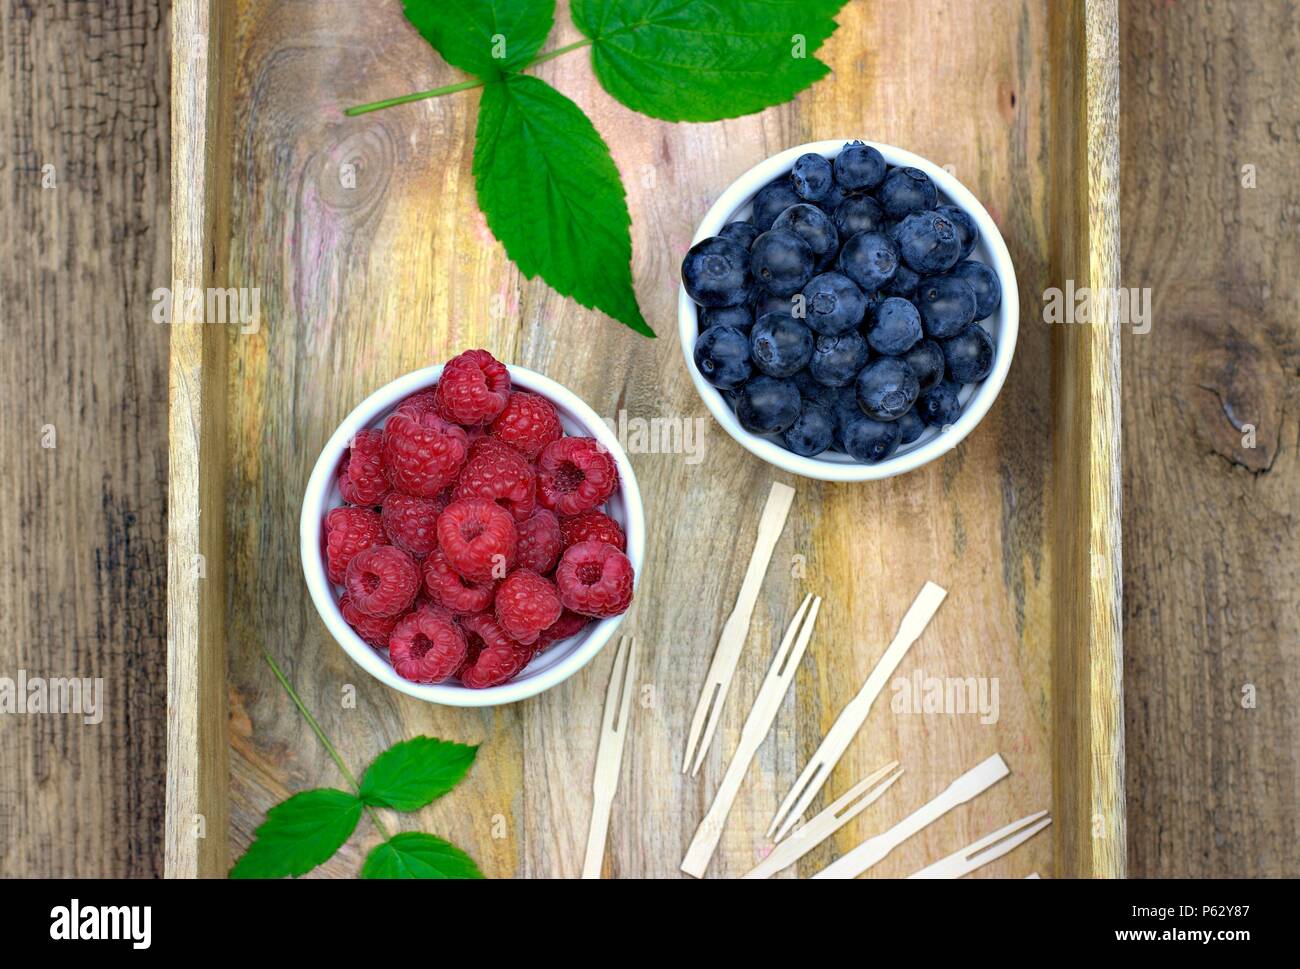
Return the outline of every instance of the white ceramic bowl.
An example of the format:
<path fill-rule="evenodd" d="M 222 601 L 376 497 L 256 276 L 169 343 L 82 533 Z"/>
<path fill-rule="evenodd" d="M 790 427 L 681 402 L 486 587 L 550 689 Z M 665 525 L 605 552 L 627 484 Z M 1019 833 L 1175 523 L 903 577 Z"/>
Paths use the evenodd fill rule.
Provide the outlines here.
<path fill-rule="evenodd" d="M 574 637 L 554 644 L 508 683 L 480 690 L 469 689 L 454 682 L 427 685 L 414 683 L 399 676 L 385 657 L 361 639 L 343 618 L 337 600 L 342 590 L 329 583 L 324 562 L 324 517 L 330 509 L 344 504 L 336 483 L 345 452 L 357 431 L 380 425 L 402 399 L 437 382 L 443 366 L 432 366 L 408 374 L 377 390 L 352 411 L 327 442 L 313 470 L 304 497 L 300 525 L 301 561 L 313 603 L 333 638 L 354 661 L 375 678 L 396 690 L 427 701 L 454 706 L 474 707 L 502 705 L 534 696 L 565 680 L 591 661 L 611 638 L 623 617 L 618 616 L 594 621 Z M 622 526 L 627 540 L 627 554 L 636 572 L 636 585 L 640 583 L 644 553 L 645 531 L 642 501 L 633 469 L 612 430 L 584 401 L 553 380 L 522 367 L 509 366 L 513 387 L 539 394 L 554 403 L 566 434 L 596 438 L 615 459 L 620 477 L 619 487 L 606 505 L 606 512 Z"/>
<path fill-rule="evenodd" d="M 973 194 L 945 169 L 913 153 L 886 144 L 866 142 L 878 150 L 890 166 L 911 166 L 922 170 L 936 183 L 941 203 L 951 203 L 965 210 L 977 224 L 981 238 L 969 258 L 988 264 L 995 272 L 1003 289 L 1000 307 L 980 324 L 994 337 L 995 357 L 992 373 L 982 382 L 962 388 L 963 412 L 955 423 L 943 429 L 929 428 L 916 442 L 899 448 L 892 456 L 876 464 L 862 464 L 839 452 L 827 451 L 815 457 L 802 457 L 784 448 L 773 438 L 753 434 L 743 428 L 721 392 L 703 378 L 693 360 L 693 350 L 698 332 L 697 306 L 682 287 L 679 294 L 679 336 L 687 366 L 698 392 L 710 412 L 732 438 L 764 461 L 795 474 L 820 480 L 850 482 L 881 479 L 915 469 L 956 447 L 987 413 L 1003 385 L 1013 357 L 1018 329 L 1019 304 L 1015 273 L 1007 248 L 994 221 Z M 812 152 L 833 159 L 851 138 L 810 143 L 791 148 L 753 167 L 731 184 L 708 211 L 692 239 L 692 245 L 717 234 L 729 222 L 749 217 L 752 198 L 763 186 L 790 170 L 801 155 Z"/>

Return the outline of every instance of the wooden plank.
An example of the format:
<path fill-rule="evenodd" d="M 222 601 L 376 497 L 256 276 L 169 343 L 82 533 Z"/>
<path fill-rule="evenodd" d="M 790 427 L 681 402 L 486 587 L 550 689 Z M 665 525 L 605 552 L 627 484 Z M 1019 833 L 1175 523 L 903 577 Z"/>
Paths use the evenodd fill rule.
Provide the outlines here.
<path fill-rule="evenodd" d="M 898 758 L 906 772 L 886 796 L 799 862 L 801 877 L 821 869 L 868 837 L 899 822 L 972 765 L 1000 751 L 1013 772 L 1006 781 L 935 823 L 872 869 L 872 877 L 904 877 L 989 830 L 1048 804 L 1051 798 L 1053 529 L 1052 454 L 1044 445 L 1051 428 L 1050 341 L 1046 329 L 1022 318 L 1014 366 L 997 402 L 976 431 L 952 454 L 911 474 L 865 487 L 804 487 L 793 517 L 809 523 L 791 549 L 808 557 L 808 587 L 826 598 L 821 624 L 832 624 L 811 643 L 795 709 L 767 763 L 778 799 L 817 745 L 841 707 L 857 692 L 917 589 L 930 579 L 949 590 L 949 598 L 900 670 L 901 675 L 996 677 L 1001 694 L 998 722 L 984 726 L 973 716 L 895 714 L 893 690 L 846 752 L 815 811 L 883 763 Z M 1048 3 L 942 4 L 911 5 L 902 17 L 891 4 L 851 4 L 841 13 L 841 28 L 827 46 L 835 80 L 815 88 L 798 101 L 800 126 L 788 141 L 859 134 L 911 149 L 951 169 L 984 204 L 1000 227 L 1018 274 L 1021 307 L 1038 305 L 1048 281 L 1051 211 L 1047 185 L 1050 140 Z M 970 877 L 993 877 L 1055 871 L 1048 839 L 1040 839 Z M 761 788 L 754 792 L 756 829 L 733 831 L 732 849 L 752 851 L 767 823 L 771 793 Z M 961 36 L 961 45 L 935 45 L 935 36 Z"/>
<path fill-rule="evenodd" d="M 227 872 L 228 797 L 224 553 L 224 516 L 226 327 L 185 316 L 174 293 L 177 316 L 171 329 L 169 451 L 167 714 L 168 748 L 166 797 L 165 870 L 166 877 L 215 877 Z M 228 221 L 229 151 L 221 75 L 226 68 L 228 36 L 219 0 L 193 0 L 177 4 L 173 14 L 172 77 L 172 284 L 176 291 L 223 286 Z"/>
<path fill-rule="evenodd" d="M 1300 873 L 1300 842 L 1295 806 L 1300 800 L 1300 548 L 1296 535 L 1300 497 L 1300 285 L 1300 237 L 1295 226 L 1300 168 L 1295 52 L 1300 43 L 1300 21 L 1287 3 L 1122 5 L 1124 283 L 1151 291 L 1151 331 L 1125 335 L 1124 372 L 1126 717 L 1130 872 L 1151 877 L 1293 877 Z"/>
<path fill-rule="evenodd" d="M 1089 320 L 1058 325 L 1054 334 L 1054 403 L 1056 575 L 1054 685 L 1055 710 L 1053 827 L 1058 869 L 1076 876 L 1123 877 L 1125 870 L 1123 760 L 1119 438 L 1119 323 L 1110 300 L 1101 299 Z M 1082 0 L 1053 6 L 1054 97 L 1053 190 L 1055 209 L 1052 285 L 1109 294 L 1119 286 L 1118 143 L 1118 25 L 1114 0 Z"/>
<path fill-rule="evenodd" d="M 1050 341 L 1044 327 L 1023 329 L 1012 378 L 982 427 L 952 455 L 907 477 L 854 488 L 792 480 L 757 462 L 711 424 L 688 379 L 674 335 L 677 266 L 700 216 L 729 180 L 774 151 L 814 138 L 863 136 L 903 145 L 953 167 L 1000 222 L 1019 271 L 1022 303 L 1035 305 L 1049 278 L 1047 4 L 1014 2 L 989 10 L 955 2 L 927 5 L 906 18 L 885 17 L 877 5 L 850 4 L 824 53 L 837 75 L 787 106 L 717 125 L 665 125 L 626 112 L 599 89 L 583 53 L 554 59 L 536 71 L 582 105 L 605 136 L 624 175 L 634 219 L 634 273 L 646 315 L 663 337 L 652 343 L 521 278 L 483 226 L 470 179 L 475 91 L 344 121 L 342 105 L 459 80 L 403 22 L 397 8 L 323 11 L 243 0 L 236 15 L 230 285 L 260 285 L 266 326 L 230 342 L 226 555 L 232 735 L 231 849 L 241 851 L 269 805 L 292 790 L 341 780 L 263 666 L 261 649 L 273 651 L 355 770 L 390 742 L 422 732 L 485 745 L 465 786 L 400 825 L 437 832 L 469 848 L 488 875 L 578 875 L 587 833 L 590 774 L 612 651 L 569 682 L 529 702 L 489 712 L 423 706 L 365 680 L 328 638 L 304 595 L 284 592 L 297 575 L 296 518 L 302 488 L 322 442 L 351 407 L 382 381 L 475 344 L 561 380 L 609 418 L 703 420 L 703 463 L 688 454 L 633 453 L 652 533 L 640 597 L 626 620 L 645 650 L 605 875 L 672 876 L 717 784 L 781 631 L 806 591 L 826 597 L 822 619 L 791 694 L 741 788 L 711 872 L 738 877 L 759 861 L 771 813 L 839 709 L 857 690 L 918 587 L 932 577 L 953 594 L 900 673 L 997 679 L 999 718 L 984 726 L 977 716 L 876 711 L 812 809 L 817 810 L 878 765 L 897 757 L 908 770 L 892 792 L 799 863 L 804 875 L 921 804 L 971 764 L 1001 750 L 1014 772 L 1005 784 L 945 817 L 872 870 L 902 876 L 1051 800 L 1052 455 L 1042 444 L 1050 428 Z M 725 716 L 699 778 L 680 776 L 684 732 L 723 619 L 738 587 L 760 508 L 774 477 L 797 486 L 795 506 L 765 583 Z M 976 876 L 1052 872 L 1051 842 L 1038 838 Z M 317 874 L 352 875 L 376 836 L 369 831 Z M 551 46 L 577 39 L 562 4 Z M 934 46 L 935 34 L 976 38 L 971 44 Z"/>
<path fill-rule="evenodd" d="M 147 877 L 162 871 L 164 662 L 167 330 L 150 321 L 151 293 L 168 278 L 167 201 L 166 14 L 157 0 L 97 4 L 0 2 L 0 185 L 0 322 L 5 338 L 0 367 L 0 546 L 6 555 L 0 573 L 0 677 L 102 677 L 101 705 L 91 724 L 75 715 L 0 714 L 0 875 L 8 877 Z"/>

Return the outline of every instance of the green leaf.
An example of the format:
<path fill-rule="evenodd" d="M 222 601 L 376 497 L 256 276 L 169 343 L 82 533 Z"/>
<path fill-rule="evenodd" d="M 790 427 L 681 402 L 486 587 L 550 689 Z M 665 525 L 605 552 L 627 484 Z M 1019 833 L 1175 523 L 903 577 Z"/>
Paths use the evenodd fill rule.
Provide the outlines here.
<path fill-rule="evenodd" d="M 363 809 L 362 801 L 348 793 L 332 789 L 314 789 L 296 794 L 271 809 L 266 820 L 255 832 L 255 840 L 231 870 L 230 878 L 276 878 L 302 875 L 331 857 L 353 832 Z"/>
<path fill-rule="evenodd" d="M 476 757 L 477 747 L 421 736 L 394 745 L 377 757 L 366 772 L 360 784 L 360 796 L 366 804 L 389 807 L 399 811 L 416 811 L 451 790 L 466 774 Z"/>
<path fill-rule="evenodd" d="M 484 877 L 473 860 L 464 852 L 448 842 L 434 836 L 418 832 L 404 832 L 377 846 L 369 853 L 360 876 L 367 879 L 480 879 Z"/>
<path fill-rule="evenodd" d="M 630 222 L 623 185 L 605 142 L 579 107 L 540 80 L 527 75 L 510 75 L 486 85 L 481 100 L 473 167 L 479 204 L 491 230 L 526 277 L 540 275 L 551 287 L 586 306 L 600 309 L 645 336 L 655 336 L 640 311 L 632 284 Z"/>
<path fill-rule="evenodd" d="M 711 121 L 745 115 L 788 100 L 829 72 L 829 68 L 812 55 L 837 26 L 833 18 L 846 0 L 572 0 L 572 15 L 577 28 L 593 42 L 592 58 L 597 77 L 608 92 L 631 109 L 667 121 Z"/>
<path fill-rule="evenodd" d="M 495 78 L 504 72 L 518 71 L 531 60 L 544 42 L 553 22 L 555 0 L 407 0 L 403 0 L 405 15 L 427 41 L 452 65 L 485 79 Z"/>

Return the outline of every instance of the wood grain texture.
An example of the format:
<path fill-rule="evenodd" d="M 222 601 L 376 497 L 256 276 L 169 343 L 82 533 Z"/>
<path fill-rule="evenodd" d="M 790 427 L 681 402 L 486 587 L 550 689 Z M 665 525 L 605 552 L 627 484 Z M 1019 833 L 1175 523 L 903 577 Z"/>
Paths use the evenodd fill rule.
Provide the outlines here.
<path fill-rule="evenodd" d="M 1300 797 L 1300 544 L 1297 540 L 1300 490 L 1300 293 L 1295 266 L 1300 262 L 1300 103 L 1296 83 L 1300 21 L 1293 3 L 1175 3 L 1122 5 L 1124 285 L 1151 288 L 1151 332 L 1124 336 L 1126 726 L 1129 764 L 1129 852 L 1132 871 L 1151 876 L 1296 876 L 1300 871 L 1296 808 Z M 1254 447 L 1248 446 L 1246 424 L 1255 427 Z"/>
<path fill-rule="evenodd" d="M 158 0 L 94 4 L 56 0 L 38 4 L 0 1 L 0 199 L 0 322 L 6 339 L 0 362 L 0 544 L 6 562 L 0 569 L 0 676 L 103 678 L 103 720 L 91 726 L 78 716 L 0 715 L 0 876 L 148 876 L 161 872 L 165 687 L 164 644 L 167 361 L 168 332 L 150 320 L 150 294 L 168 278 L 166 17 Z"/>
<path fill-rule="evenodd" d="M 227 368 L 226 328 L 206 319 L 207 293 L 222 286 L 228 245 L 229 105 L 223 99 L 222 76 L 230 35 L 220 0 L 194 0 L 177 5 L 173 27 L 172 64 L 172 285 L 176 294 L 191 290 L 204 293 L 202 316 L 178 312 L 173 320 L 170 357 L 168 587 L 168 741 L 165 845 L 166 877 L 218 876 L 227 870 L 228 791 L 224 541 L 224 488 L 226 407 L 224 381 Z"/>
<path fill-rule="evenodd" d="M 519 277 L 477 213 L 470 170 L 476 92 L 344 120 L 342 106 L 458 80 L 403 21 L 396 1 L 367 6 L 243 1 L 232 19 L 228 286 L 261 287 L 264 324 L 256 334 L 228 334 L 225 582 L 231 710 L 231 850 L 241 852 L 268 807 L 294 789 L 341 780 L 264 666 L 262 650 L 272 651 L 356 770 L 391 742 L 422 732 L 485 745 L 470 778 L 450 796 L 396 825 L 434 831 L 467 847 L 490 876 L 577 876 L 590 812 L 590 777 L 611 653 L 544 697 L 492 711 L 460 711 L 419 704 L 364 679 L 328 638 L 297 581 L 296 523 L 302 489 L 323 441 L 349 409 L 381 382 L 472 345 L 551 375 L 609 416 L 707 418 L 689 382 L 674 335 L 677 267 L 701 214 L 732 177 L 783 147 L 818 138 L 863 136 L 905 146 L 953 168 L 999 221 L 1018 270 L 1023 305 L 1037 305 L 1049 279 L 1052 215 L 1048 4 L 925 4 L 893 18 L 884 4 L 850 4 L 823 54 L 836 73 L 789 105 L 739 120 L 695 126 L 662 124 L 627 112 L 598 88 L 584 54 L 561 57 L 536 69 L 590 113 L 623 172 L 634 217 L 634 272 L 644 311 L 663 338 L 652 343 Z M 872 874 L 903 875 L 1052 800 L 1053 508 L 1051 342 L 1046 326 L 1024 325 L 1009 383 L 981 428 L 950 456 L 904 478 L 855 487 L 798 481 L 794 510 L 770 567 L 722 723 L 699 778 L 679 774 L 684 733 L 726 611 L 735 598 L 763 499 L 775 475 L 706 421 L 703 463 L 681 454 L 633 454 L 652 534 L 640 595 L 626 622 L 643 643 L 642 674 L 605 866 L 611 876 L 672 876 L 720 778 L 783 627 L 808 590 L 826 597 L 819 628 L 790 693 L 740 792 L 709 874 L 740 876 L 763 855 L 762 835 L 782 794 L 876 660 L 916 590 L 933 578 L 952 594 L 900 673 L 997 678 L 1000 716 L 985 726 L 977 716 L 876 711 L 811 809 L 816 810 L 894 756 L 908 769 L 893 791 L 788 872 L 807 874 L 922 803 L 995 750 L 1011 764 L 1011 777 L 892 853 Z M 1051 841 L 1038 839 L 978 873 L 983 877 L 1053 871 Z M 367 831 L 316 874 L 351 876 L 377 836 Z M 577 39 L 562 4 L 551 46 Z M 973 38 L 968 45 L 933 45 L 938 34 Z"/>
<path fill-rule="evenodd" d="M 1125 872 L 1124 764 L 1122 690 L 1119 376 L 1120 328 L 1110 299 L 1097 299 L 1092 314 L 1053 327 L 1055 504 L 1053 526 L 1056 570 L 1054 684 L 1056 688 L 1053 835 L 1060 869 L 1078 876 L 1121 877 Z M 1103 294 L 1115 292 L 1119 284 L 1118 153 L 1118 24 L 1114 0 L 1091 0 L 1087 3 L 1052 5 L 1054 130 L 1051 188 L 1055 199 L 1051 274 L 1054 286 Z M 1034 302 L 1026 315 L 1031 325 L 1044 325 L 1043 302 Z"/>

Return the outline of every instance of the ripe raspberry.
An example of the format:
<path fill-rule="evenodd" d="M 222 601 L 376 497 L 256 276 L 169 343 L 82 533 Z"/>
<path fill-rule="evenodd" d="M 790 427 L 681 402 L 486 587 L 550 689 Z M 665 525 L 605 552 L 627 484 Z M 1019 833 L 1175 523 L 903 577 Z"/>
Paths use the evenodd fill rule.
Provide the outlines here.
<path fill-rule="evenodd" d="M 546 446 L 538 461 L 538 498 L 543 506 L 561 515 L 570 516 L 595 509 L 610 497 L 618 484 L 618 472 L 612 456 L 593 438 L 565 437 Z"/>
<path fill-rule="evenodd" d="M 515 448 L 495 438 L 485 435 L 472 438 L 469 450 L 469 460 L 473 460 L 481 456 L 488 455 L 499 457 L 504 456 L 512 456 L 522 458 L 522 452 Z"/>
<path fill-rule="evenodd" d="M 359 505 L 373 506 L 379 503 L 392 488 L 384 472 L 382 457 L 384 434 L 381 429 L 362 430 L 355 435 L 347 458 L 344 463 L 344 472 L 349 482 L 351 498 L 345 494 L 345 499 Z"/>
<path fill-rule="evenodd" d="M 452 487 L 448 487 L 437 495 L 433 500 L 436 514 L 440 515 L 452 501 Z"/>
<path fill-rule="evenodd" d="M 389 658 L 398 674 L 408 680 L 419 683 L 436 683 L 447 679 L 463 664 L 468 648 L 464 634 L 447 613 L 437 607 L 425 606 L 402 617 L 397 623 L 389 639 Z"/>
<path fill-rule="evenodd" d="M 507 635 L 490 612 L 484 611 L 457 617 L 457 622 L 462 628 L 471 648 L 502 648 L 519 645 Z"/>
<path fill-rule="evenodd" d="M 443 420 L 434 414 L 428 413 L 416 418 L 408 412 L 398 411 L 389 418 L 384 429 L 383 462 L 390 481 L 396 490 L 418 497 L 432 498 L 454 482 L 466 459 L 467 441 L 464 430 Z"/>
<path fill-rule="evenodd" d="M 563 430 L 556 409 L 548 400 L 536 394 L 518 391 L 512 393 L 504 410 L 491 424 L 490 432 L 493 437 L 515 447 L 530 461 L 535 461 L 545 446 L 563 437 Z"/>
<path fill-rule="evenodd" d="M 495 501 L 511 513 L 517 523 L 531 518 L 535 505 L 535 472 L 522 455 L 507 446 L 497 443 L 495 447 L 475 445 L 471 450 L 472 455 L 461 472 L 453 493 L 453 499 L 472 498 L 485 498 Z M 484 437 L 483 442 L 492 440 Z"/>
<path fill-rule="evenodd" d="M 407 552 L 417 559 L 427 556 L 436 546 L 436 522 L 439 512 L 439 499 L 421 498 L 392 492 L 383 501 L 381 516 L 385 532 L 391 544 Z"/>
<path fill-rule="evenodd" d="M 468 498 L 453 501 L 438 518 L 437 527 L 438 544 L 453 568 L 471 582 L 485 583 L 501 577 L 514 565 L 517 553 L 517 530 L 512 516 L 493 501 L 480 498 Z"/>
<path fill-rule="evenodd" d="M 397 622 L 397 617 L 377 617 L 369 616 L 357 609 L 349 594 L 344 593 L 339 602 L 339 608 L 345 620 L 365 642 L 374 647 L 382 649 L 388 646 L 390 634 Z"/>
<path fill-rule="evenodd" d="M 345 579 L 347 590 L 356 608 L 370 616 L 386 617 L 398 615 L 410 608 L 420 587 L 420 575 L 418 567 L 409 554 L 388 544 L 369 548 L 357 553 L 348 564 Z"/>
<path fill-rule="evenodd" d="M 403 399 L 394 410 L 420 420 L 425 414 L 437 414 L 436 399 L 436 389 L 431 387 L 414 393 Z"/>
<path fill-rule="evenodd" d="M 368 508 L 341 507 L 330 510 L 325 519 L 327 576 L 332 583 L 341 584 L 344 580 L 348 564 L 357 553 L 373 546 L 388 544 L 379 515 Z"/>
<path fill-rule="evenodd" d="M 598 511 L 590 511 L 581 514 L 564 518 L 560 523 L 564 548 L 585 541 L 596 541 L 612 545 L 622 552 L 626 550 L 626 538 L 620 526 L 610 516 Z"/>
<path fill-rule="evenodd" d="M 495 590 L 495 583 L 490 582 L 475 584 L 469 583 L 451 567 L 446 555 L 441 549 L 435 548 L 424 561 L 423 569 L 424 589 L 432 602 L 455 613 L 475 613 L 485 611 L 491 607 Z"/>
<path fill-rule="evenodd" d="M 504 410 L 508 401 L 511 385 L 508 369 L 484 349 L 466 351 L 448 362 L 445 366 L 436 389 L 436 399 L 439 414 L 446 420 L 463 425 L 487 425 Z"/>
<path fill-rule="evenodd" d="M 357 505 L 361 504 L 356 489 L 348 475 L 347 470 L 347 462 L 345 458 L 344 464 L 340 471 L 337 481 L 341 496 L 345 502 L 351 505 Z"/>
<path fill-rule="evenodd" d="M 469 688 L 480 689 L 498 685 L 514 677 L 527 665 L 533 654 L 532 649 L 509 638 L 496 621 L 485 612 L 460 618 L 460 622 L 469 643 L 469 651 L 474 654 L 473 662 L 464 664 L 458 674 L 463 685 Z"/>
<path fill-rule="evenodd" d="M 554 623 L 540 634 L 539 638 L 533 645 L 534 655 L 539 654 L 556 642 L 573 637 L 592 621 L 589 617 L 583 616 L 570 610 L 565 609 Z"/>
<path fill-rule="evenodd" d="M 518 538 L 517 563 L 520 568 L 531 570 L 541 575 L 548 575 L 554 569 L 563 547 L 560 521 L 551 511 L 539 508 L 529 519 L 517 525 Z"/>
<path fill-rule="evenodd" d="M 467 651 L 464 659 L 454 674 L 456 678 L 463 680 L 464 674 L 467 669 L 475 664 L 484 647 L 482 640 L 471 635 L 468 630 L 462 629 L 467 639 Z"/>
<path fill-rule="evenodd" d="M 555 575 L 561 601 L 565 607 L 580 614 L 599 618 L 621 614 L 630 606 L 633 594 L 634 571 L 629 559 L 614 546 L 598 542 L 589 541 L 577 543 L 565 550 Z"/>
<path fill-rule="evenodd" d="M 495 614 L 498 622 L 507 635 L 525 645 L 534 643 L 542 632 L 560 617 L 562 610 L 559 594 L 551 582 L 534 572 L 524 569 L 518 569 L 508 575 L 498 588 L 494 604 Z"/>

